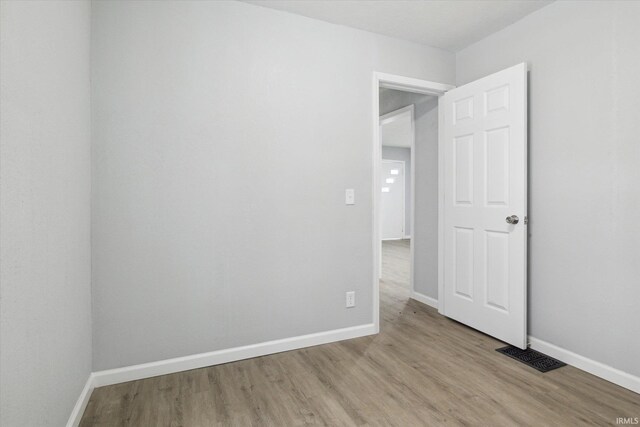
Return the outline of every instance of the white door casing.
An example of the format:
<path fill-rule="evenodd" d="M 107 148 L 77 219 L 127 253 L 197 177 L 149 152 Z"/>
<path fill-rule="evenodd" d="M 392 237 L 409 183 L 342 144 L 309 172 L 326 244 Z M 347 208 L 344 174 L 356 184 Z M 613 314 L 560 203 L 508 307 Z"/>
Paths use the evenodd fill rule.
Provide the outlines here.
<path fill-rule="evenodd" d="M 401 239 L 404 237 L 405 219 L 405 165 L 403 161 L 386 160 L 382 160 L 380 189 L 381 188 L 381 240 Z"/>
<path fill-rule="evenodd" d="M 372 315 L 372 321 L 375 333 L 380 332 L 380 295 L 379 291 L 381 266 L 380 208 L 381 192 L 380 188 L 381 158 L 379 91 L 380 87 L 436 96 L 442 96 L 445 92 L 454 88 L 452 85 L 395 75 L 373 71 L 371 83 L 372 95 L 371 99 L 372 127 L 372 192 L 373 207 L 372 212 L 372 237 L 371 241 L 372 247 L 373 270 L 372 281 L 372 302 L 373 306 Z M 442 203 L 439 202 L 439 227 L 439 236 L 442 234 L 443 225 Z M 443 288 L 443 281 L 441 277 L 443 268 L 438 268 L 438 275 L 439 289 Z M 411 262 L 412 270 L 414 264 L 413 245 L 411 245 Z M 443 265 L 441 251 L 438 252 L 438 264 Z M 442 189 L 439 193 L 439 200 L 442 200 Z M 442 245 L 443 239 L 439 237 L 438 242 Z M 416 157 L 411 157 L 413 163 Z M 439 178 L 440 183 L 445 180 Z M 413 286 L 413 279 L 410 280 Z"/>
<path fill-rule="evenodd" d="M 443 152 L 440 175 L 443 180 L 443 224 L 441 252 L 443 273 L 440 297 L 444 315 L 520 348 L 527 348 L 526 324 L 527 214 L 527 66 L 523 63 L 446 92 L 438 101 L 442 116 L 440 148 Z M 520 219 L 517 224 L 509 224 L 506 218 L 515 215 Z"/>

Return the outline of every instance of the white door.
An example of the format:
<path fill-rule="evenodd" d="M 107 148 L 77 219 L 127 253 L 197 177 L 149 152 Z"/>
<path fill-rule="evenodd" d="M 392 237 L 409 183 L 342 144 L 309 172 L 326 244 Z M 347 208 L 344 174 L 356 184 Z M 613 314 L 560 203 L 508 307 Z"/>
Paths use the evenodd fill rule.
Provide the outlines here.
<path fill-rule="evenodd" d="M 405 187 L 404 162 L 400 161 L 382 160 L 381 177 L 381 240 L 402 239 L 404 235 L 404 228 L 405 214 L 404 210 L 405 198 Z"/>
<path fill-rule="evenodd" d="M 449 317 L 508 343 L 524 349 L 527 344 L 526 323 L 527 205 L 527 67 L 523 63 L 452 90 L 440 98 L 440 108 L 442 113 L 441 148 L 444 152 L 444 255 L 444 314 Z"/>

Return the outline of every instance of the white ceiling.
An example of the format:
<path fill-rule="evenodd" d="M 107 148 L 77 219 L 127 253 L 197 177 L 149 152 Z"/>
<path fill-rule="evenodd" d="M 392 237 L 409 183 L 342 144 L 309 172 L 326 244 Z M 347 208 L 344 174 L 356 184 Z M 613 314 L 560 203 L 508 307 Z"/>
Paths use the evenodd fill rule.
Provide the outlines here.
<path fill-rule="evenodd" d="M 411 41 L 453 51 L 457 51 L 509 25 L 552 2 L 547 0 L 315 0 L 242 0 L 248 3 L 285 11 L 329 22 Z"/>

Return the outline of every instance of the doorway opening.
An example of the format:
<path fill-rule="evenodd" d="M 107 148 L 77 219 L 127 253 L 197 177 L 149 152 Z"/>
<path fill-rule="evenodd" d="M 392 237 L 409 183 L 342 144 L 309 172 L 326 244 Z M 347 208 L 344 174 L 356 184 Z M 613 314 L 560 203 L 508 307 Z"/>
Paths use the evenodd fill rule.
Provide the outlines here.
<path fill-rule="evenodd" d="M 411 298 L 435 307 L 437 298 L 437 220 L 438 190 L 437 186 L 438 104 L 437 96 L 380 87 L 379 91 L 380 167 L 379 207 L 381 249 L 380 254 L 380 298 L 383 320 L 395 318 L 394 314 L 400 313 Z M 415 258 L 422 260 L 419 264 L 415 264 Z"/>
<path fill-rule="evenodd" d="M 392 319 L 412 298 L 433 307 L 437 306 L 438 276 L 438 211 L 439 207 L 438 170 L 438 97 L 448 91 L 452 86 L 398 76 L 376 73 L 374 77 L 374 119 L 376 124 L 374 132 L 374 247 L 375 261 L 374 290 L 374 325 L 380 331 L 380 310 L 384 319 Z"/>

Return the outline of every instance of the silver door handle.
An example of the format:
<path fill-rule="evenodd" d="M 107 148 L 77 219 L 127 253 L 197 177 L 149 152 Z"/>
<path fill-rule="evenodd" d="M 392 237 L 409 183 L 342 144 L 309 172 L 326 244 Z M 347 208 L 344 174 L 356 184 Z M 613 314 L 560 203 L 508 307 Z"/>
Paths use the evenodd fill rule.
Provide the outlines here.
<path fill-rule="evenodd" d="M 514 215 L 513 215 L 506 217 L 506 222 L 509 224 L 514 224 L 512 225 L 518 224 L 519 220 L 518 216 Z"/>

